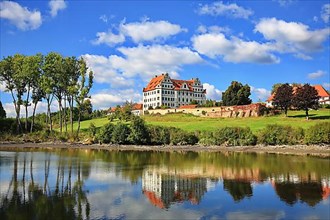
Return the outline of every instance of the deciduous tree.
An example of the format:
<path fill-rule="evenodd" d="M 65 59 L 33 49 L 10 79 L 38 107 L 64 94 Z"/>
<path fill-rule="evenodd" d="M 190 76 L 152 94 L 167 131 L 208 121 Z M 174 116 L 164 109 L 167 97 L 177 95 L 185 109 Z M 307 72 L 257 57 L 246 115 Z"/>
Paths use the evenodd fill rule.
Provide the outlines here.
<path fill-rule="evenodd" d="M 278 87 L 274 96 L 273 103 L 275 107 L 278 107 L 284 110 L 286 116 L 287 116 L 287 112 L 291 105 L 292 105 L 293 93 L 293 88 L 287 83 L 285 84 L 283 84 Z"/>
<path fill-rule="evenodd" d="M 244 105 L 251 104 L 252 100 L 248 97 L 251 95 L 250 88 L 247 84 L 243 86 L 242 83 L 236 81 L 232 81 L 231 85 L 230 85 L 226 91 L 222 93 L 222 96 L 223 104 L 226 106 L 240 105 Z"/>
<path fill-rule="evenodd" d="M 293 105 L 298 109 L 305 110 L 306 114 L 306 118 L 307 120 L 309 119 L 309 115 L 308 114 L 309 108 L 316 109 L 318 108 L 318 102 L 319 98 L 317 90 L 312 86 L 308 85 L 310 84 L 306 84 L 300 87 L 297 87 L 293 100 Z"/>

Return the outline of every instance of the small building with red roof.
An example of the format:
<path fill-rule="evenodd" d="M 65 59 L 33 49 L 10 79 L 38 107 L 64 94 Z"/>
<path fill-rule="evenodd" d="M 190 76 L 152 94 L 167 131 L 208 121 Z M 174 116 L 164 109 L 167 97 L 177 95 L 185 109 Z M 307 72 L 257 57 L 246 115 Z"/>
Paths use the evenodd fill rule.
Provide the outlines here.
<path fill-rule="evenodd" d="M 204 89 L 202 84 L 198 78 L 193 78 L 190 80 L 185 80 L 171 79 L 167 72 L 166 74 L 162 74 L 151 79 L 147 86 L 143 90 L 143 110 L 148 110 L 151 106 L 154 110 L 154 108 L 162 106 L 166 106 L 170 108 L 178 108 L 183 105 L 189 105 L 193 101 L 197 101 L 198 104 L 205 104 L 206 100 L 205 93 L 206 95 L 206 90 Z"/>
<path fill-rule="evenodd" d="M 313 87 L 317 90 L 319 98 L 319 104 L 330 104 L 330 95 L 327 90 L 326 91 L 322 85 L 314 85 Z M 270 94 L 272 95 L 266 100 L 266 106 L 269 107 L 273 107 L 273 104 L 274 94 Z M 295 93 L 296 87 L 294 87 L 293 90 L 294 92 L 292 93 Z"/>

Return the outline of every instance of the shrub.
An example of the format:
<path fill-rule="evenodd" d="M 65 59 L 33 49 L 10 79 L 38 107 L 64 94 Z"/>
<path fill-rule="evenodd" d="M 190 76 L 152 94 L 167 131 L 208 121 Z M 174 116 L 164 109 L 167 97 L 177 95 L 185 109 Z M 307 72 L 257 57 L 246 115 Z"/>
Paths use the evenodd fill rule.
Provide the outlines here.
<path fill-rule="evenodd" d="M 100 128 L 99 132 L 96 135 L 96 140 L 97 140 L 101 143 L 109 143 L 111 142 L 112 134 L 114 130 L 114 125 L 112 123 L 108 123 L 106 124 Z"/>
<path fill-rule="evenodd" d="M 197 143 L 198 143 L 198 139 L 196 135 L 192 133 L 186 132 L 180 129 L 176 128 L 170 128 L 170 140 L 172 144 L 177 145 L 184 145 L 186 144 L 193 145 Z"/>
<path fill-rule="evenodd" d="M 216 145 L 216 143 L 215 139 L 213 135 L 213 132 L 205 131 L 203 132 L 201 132 L 198 137 L 199 137 L 199 144 L 207 146 L 214 145 Z"/>
<path fill-rule="evenodd" d="M 142 118 L 138 117 L 134 117 L 131 124 L 131 131 L 128 138 L 129 138 L 129 141 L 134 144 L 148 144 L 150 141 L 150 139 L 147 127 L 146 128 L 145 122 Z"/>
<path fill-rule="evenodd" d="M 271 145 L 280 145 L 291 144 L 289 145 L 297 144 L 301 144 L 303 141 L 304 136 L 304 132 L 302 128 L 299 128 L 295 129 L 290 126 L 285 126 L 274 124 L 270 125 L 267 125 L 266 128 L 262 129 L 259 133 L 258 137 L 258 141 L 260 144 Z"/>
<path fill-rule="evenodd" d="M 255 145 L 257 140 L 256 137 L 248 127 L 247 128 L 235 127 L 223 127 L 225 128 L 221 128 L 217 131 L 214 134 L 215 143 L 218 145 L 234 146 L 241 145 L 239 146 L 248 145 Z"/>
<path fill-rule="evenodd" d="M 120 144 L 125 144 L 129 143 L 128 138 L 128 137 L 130 133 L 130 129 L 127 124 L 119 123 L 115 125 L 112 133 L 112 137 L 111 139 L 113 143 Z"/>
<path fill-rule="evenodd" d="M 90 125 L 88 129 L 89 136 L 93 138 L 95 137 L 97 130 L 97 129 L 94 123 L 90 123 Z"/>
<path fill-rule="evenodd" d="M 305 143 L 308 144 L 320 144 L 322 143 L 326 144 L 330 144 L 330 122 L 321 122 L 323 123 L 319 123 L 311 127 L 306 131 L 305 138 Z"/>
<path fill-rule="evenodd" d="M 170 133 L 169 128 L 165 127 L 157 126 L 149 126 L 148 129 L 148 131 L 150 139 L 150 143 L 153 144 L 159 145 L 160 144 L 170 144 Z"/>

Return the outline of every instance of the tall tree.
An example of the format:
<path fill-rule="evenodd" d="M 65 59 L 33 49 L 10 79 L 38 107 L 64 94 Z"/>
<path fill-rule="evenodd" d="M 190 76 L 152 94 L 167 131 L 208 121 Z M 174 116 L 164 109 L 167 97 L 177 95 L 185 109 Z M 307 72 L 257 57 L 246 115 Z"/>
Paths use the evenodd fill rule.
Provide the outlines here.
<path fill-rule="evenodd" d="M 248 97 L 251 95 L 250 88 L 247 84 L 243 86 L 240 82 L 234 81 L 232 81 L 231 85 L 228 87 L 226 91 L 222 93 L 222 95 L 223 105 L 227 106 L 240 105 L 244 105 L 251 104 L 252 100 Z"/>
<path fill-rule="evenodd" d="M 278 88 L 282 85 L 284 84 L 282 83 L 277 83 L 272 86 L 271 94 L 275 94 L 276 93 Z"/>
<path fill-rule="evenodd" d="M 285 84 L 283 84 L 278 87 L 274 96 L 273 103 L 275 107 L 278 107 L 285 111 L 286 118 L 288 109 L 292 104 L 293 94 L 293 88 L 287 83 Z"/>
<path fill-rule="evenodd" d="M 38 65 L 33 67 L 38 67 L 33 70 L 33 80 L 31 85 L 32 93 L 31 97 L 33 105 L 32 120 L 30 130 L 31 134 L 33 132 L 33 128 L 35 123 L 35 114 L 38 102 L 39 102 L 45 97 L 45 93 L 43 89 L 41 84 L 42 82 L 42 77 L 43 71 L 42 73 L 43 59 L 44 59 L 43 56 L 44 55 L 38 54 L 34 56 L 34 62 L 35 66 L 37 62 Z"/>
<path fill-rule="evenodd" d="M 93 72 L 91 71 L 89 71 L 88 78 L 88 82 L 86 79 L 86 75 L 88 68 L 84 59 L 82 57 L 79 61 L 79 65 L 80 75 L 79 79 L 76 85 L 77 91 L 75 95 L 75 100 L 77 105 L 78 111 L 78 124 L 77 135 L 79 135 L 80 130 L 81 112 L 82 114 L 84 100 L 89 97 L 88 95 L 91 88 L 93 84 Z"/>
<path fill-rule="evenodd" d="M 307 120 L 309 119 L 309 115 L 308 114 L 309 108 L 316 109 L 318 108 L 318 102 L 319 98 L 317 90 L 312 86 L 311 86 L 308 84 L 304 84 L 303 86 L 299 87 L 297 87 L 293 100 L 293 104 L 296 108 L 301 110 L 305 110 L 306 114 L 306 118 Z"/>
<path fill-rule="evenodd" d="M 2 104 L 1 100 L 0 102 L 0 119 L 5 118 L 6 118 L 6 112 L 3 107 Z"/>

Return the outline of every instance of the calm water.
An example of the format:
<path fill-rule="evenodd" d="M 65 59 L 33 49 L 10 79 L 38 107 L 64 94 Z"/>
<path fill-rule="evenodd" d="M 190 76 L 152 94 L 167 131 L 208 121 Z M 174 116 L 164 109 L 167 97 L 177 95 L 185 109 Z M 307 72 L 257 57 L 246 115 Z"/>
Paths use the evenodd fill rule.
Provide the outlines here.
<path fill-rule="evenodd" d="M 57 150 L 59 151 L 23 152 L 8 152 L 0 151 L 0 219 L 145 219 L 330 219 L 330 205 L 329 201 L 330 189 L 330 168 L 329 159 L 306 157 L 233 153 L 228 154 L 218 153 L 162 153 L 140 152 L 115 152 L 84 150 Z"/>

